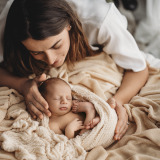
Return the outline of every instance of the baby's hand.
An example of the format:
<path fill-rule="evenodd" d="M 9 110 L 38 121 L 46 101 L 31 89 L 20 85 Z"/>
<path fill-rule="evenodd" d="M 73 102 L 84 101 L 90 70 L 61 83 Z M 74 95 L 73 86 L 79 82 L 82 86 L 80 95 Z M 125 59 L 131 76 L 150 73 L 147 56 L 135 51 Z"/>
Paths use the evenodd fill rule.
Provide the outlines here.
<path fill-rule="evenodd" d="M 75 131 L 77 131 L 81 129 L 84 129 L 83 122 L 81 121 L 77 118 L 75 119 L 66 126 L 65 131 L 65 135 L 70 139 L 75 137 Z"/>
<path fill-rule="evenodd" d="M 74 131 L 74 132 L 80 130 L 80 129 L 84 129 L 86 127 L 83 125 L 83 121 L 81 121 L 77 118 L 75 119 L 68 124 L 66 128 L 67 130 Z"/>
<path fill-rule="evenodd" d="M 72 112 L 77 113 L 78 113 L 78 107 L 79 101 L 77 100 L 73 100 L 72 103 Z"/>

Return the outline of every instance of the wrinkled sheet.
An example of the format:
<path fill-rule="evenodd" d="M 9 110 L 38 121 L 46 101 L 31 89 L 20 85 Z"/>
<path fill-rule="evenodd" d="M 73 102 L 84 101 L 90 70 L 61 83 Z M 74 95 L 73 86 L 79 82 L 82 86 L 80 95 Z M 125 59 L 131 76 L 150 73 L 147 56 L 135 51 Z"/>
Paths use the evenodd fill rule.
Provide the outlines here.
<path fill-rule="evenodd" d="M 109 147 L 104 149 L 104 148 L 100 146 L 96 147 L 92 150 L 89 153 L 86 159 L 87 160 L 105 160 L 103 159 L 110 160 L 116 160 L 114 159 L 122 160 L 126 159 L 133 160 L 159 160 L 160 158 L 160 74 L 159 70 L 150 69 L 150 74 L 149 79 L 145 85 L 141 90 L 139 94 L 132 98 L 132 99 L 129 104 L 125 104 L 124 106 L 127 110 L 129 117 L 130 124 L 127 132 L 123 138 Z"/>

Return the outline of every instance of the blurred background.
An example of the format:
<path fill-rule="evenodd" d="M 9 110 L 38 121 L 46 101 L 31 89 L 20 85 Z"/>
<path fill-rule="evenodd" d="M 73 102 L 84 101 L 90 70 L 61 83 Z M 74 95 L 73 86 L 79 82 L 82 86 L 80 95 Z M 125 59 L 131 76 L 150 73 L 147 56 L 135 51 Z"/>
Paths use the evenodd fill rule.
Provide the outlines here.
<path fill-rule="evenodd" d="M 1 13 L 4 7 L 7 2 L 7 0 L 0 0 L 0 13 Z"/>
<path fill-rule="evenodd" d="M 106 0 L 106 2 L 114 2 L 117 7 L 122 14 L 125 15 L 128 21 L 128 29 L 134 37 L 135 38 L 140 49 L 146 52 L 150 53 L 155 56 L 155 57 L 160 58 L 160 0 Z"/>

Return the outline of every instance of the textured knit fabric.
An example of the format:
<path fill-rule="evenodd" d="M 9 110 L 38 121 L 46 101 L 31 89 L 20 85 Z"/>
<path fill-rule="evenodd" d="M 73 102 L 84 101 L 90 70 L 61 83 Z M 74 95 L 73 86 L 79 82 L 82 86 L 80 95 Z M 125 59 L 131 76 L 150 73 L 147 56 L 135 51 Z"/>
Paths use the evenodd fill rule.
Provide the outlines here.
<path fill-rule="evenodd" d="M 110 107 L 105 100 L 114 94 L 117 88 L 120 84 L 122 77 L 122 72 L 121 68 L 118 68 L 110 57 L 103 53 L 93 57 L 87 58 L 75 64 L 75 66 L 71 68 L 65 64 L 57 70 L 51 69 L 48 77 L 52 77 L 56 76 L 60 78 L 66 79 L 67 83 L 68 81 L 72 87 L 73 94 L 75 97 L 90 101 L 94 104 L 95 108 L 101 119 L 97 126 L 81 135 L 69 140 L 66 136 L 57 134 L 50 130 L 48 125 L 49 121 L 49 118 L 45 116 L 43 120 L 36 121 L 32 119 L 26 109 L 25 103 L 22 96 L 19 95 L 15 90 L 4 87 L 0 88 L 1 109 L 0 111 L 1 123 L 0 127 L 1 135 L 0 133 L 1 147 L 2 149 L 8 152 L 14 152 L 16 159 L 31 159 L 35 160 L 40 159 L 46 160 L 44 159 L 67 159 L 65 160 L 79 159 L 84 160 L 88 151 L 95 147 L 100 145 L 104 147 L 107 147 L 113 143 L 113 139 L 115 128 L 117 121 L 117 116 L 115 110 Z M 109 64 L 110 68 L 106 68 Z M 82 71 L 83 73 L 83 77 L 81 77 Z"/>

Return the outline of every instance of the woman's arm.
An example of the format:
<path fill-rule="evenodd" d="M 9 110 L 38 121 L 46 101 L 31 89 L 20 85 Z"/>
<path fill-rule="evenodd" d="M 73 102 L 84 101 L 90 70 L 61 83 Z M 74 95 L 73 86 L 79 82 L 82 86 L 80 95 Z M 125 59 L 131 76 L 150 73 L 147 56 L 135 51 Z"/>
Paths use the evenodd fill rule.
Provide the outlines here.
<path fill-rule="evenodd" d="M 14 76 L 10 73 L 4 69 L 0 67 L 0 76 L 1 74 L 0 79 L 0 86 L 7 86 L 7 87 L 16 89 L 19 93 L 22 93 L 22 88 L 19 86 L 23 86 L 21 85 L 28 79 L 26 78 L 21 78 Z"/>
<path fill-rule="evenodd" d="M 51 114 L 48 109 L 48 105 L 44 98 L 41 95 L 38 90 L 38 83 L 44 81 L 45 79 L 44 75 L 43 75 L 32 80 L 31 80 L 27 78 L 21 78 L 13 75 L 4 69 L 0 67 L 0 86 L 6 86 L 10 88 L 14 88 L 16 90 L 24 96 L 28 111 L 29 111 L 33 118 L 35 118 L 38 116 L 39 118 L 43 118 L 42 112 L 43 114 L 43 112 L 49 116 Z"/>
<path fill-rule="evenodd" d="M 146 82 L 148 78 L 148 67 L 146 67 L 143 71 L 137 72 L 130 71 L 126 71 L 123 78 L 122 83 L 120 87 L 114 96 L 114 97 L 116 100 L 116 102 L 122 105 L 129 102 L 133 96 L 135 96 L 144 85 Z"/>
<path fill-rule="evenodd" d="M 143 71 L 137 72 L 130 71 L 126 71 L 123 78 L 122 83 L 120 87 L 116 93 L 113 98 L 109 99 L 108 102 L 113 109 L 114 107 L 116 111 L 118 116 L 118 120 L 117 125 L 115 131 L 114 139 L 117 140 L 121 139 L 123 135 L 124 135 L 128 128 L 128 123 L 127 125 L 128 120 L 128 116 L 126 112 L 126 110 L 123 106 L 124 104 L 129 102 L 133 96 L 135 96 L 144 85 L 146 82 L 148 78 L 148 67 L 146 67 Z"/>

